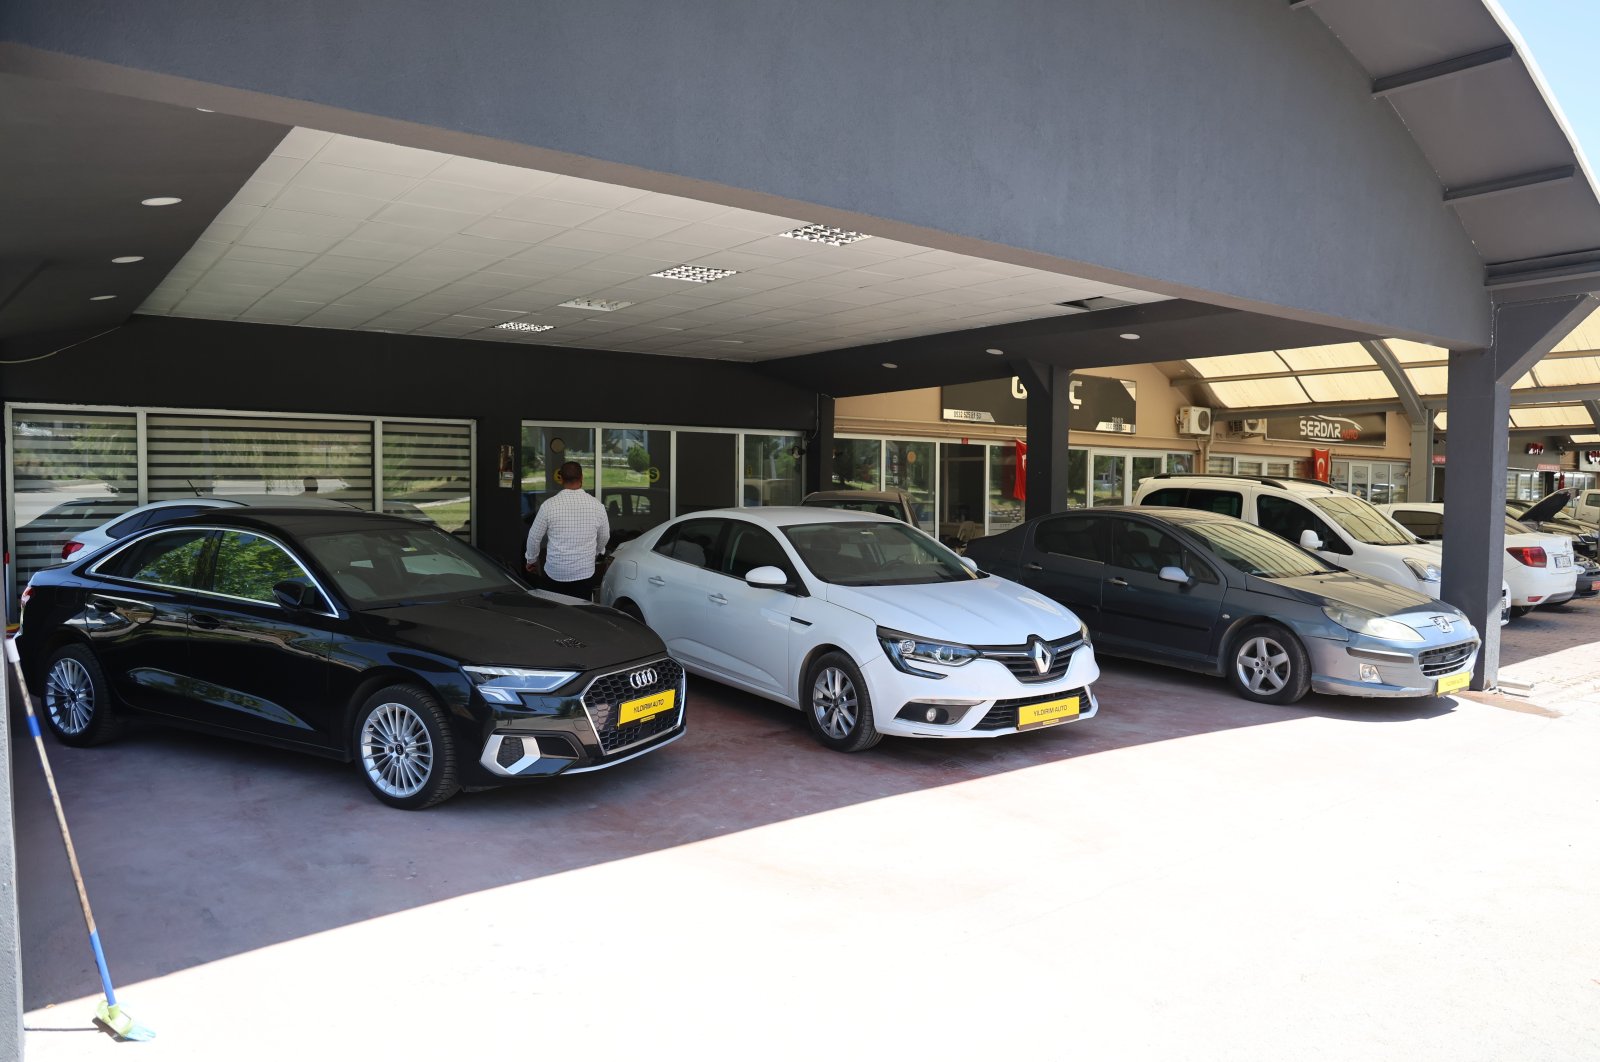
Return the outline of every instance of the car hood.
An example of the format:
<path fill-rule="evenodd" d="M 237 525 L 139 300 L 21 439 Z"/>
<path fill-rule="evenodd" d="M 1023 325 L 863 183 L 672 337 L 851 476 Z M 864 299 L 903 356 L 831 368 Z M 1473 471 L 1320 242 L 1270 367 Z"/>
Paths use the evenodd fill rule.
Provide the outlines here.
<path fill-rule="evenodd" d="M 974 645 L 1000 645 L 1023 644 L 1031 634 L 1054 640 L 1078 632 L 1081 623 L 1068 608 L 1018 584 L 996 576 L 945 583 L 859 587 L 830 584 L 825 587 L 826 600 L 874 620 L 878 625 L 915 636 Z"/>
<path fill-rule="evenodd" d="M 1547 495 L 1524 510 L 1518 519 L 1535 522 L 1552 520 L 1572 499 L 1572 494 L 1564 489 Z"/>
<path fill-rule="evenodd" d="M 1343 571 L 1332 573 L 1276 579 L 1251 577 L 1251 588 L 1282 596 L 1297 597 L 1317 605 L 1332 604 L 1361 609 L 1383 616 L 1405 613 L 1421 608 L 1446 609 L 1451 608 L 1419 592 L 1353 572 Z"/>
<path fill-rule="evenodd" d="M 589 670 L 666 652 L 658 636 L 641 624 L 608 608 L 585 604 L 563 604 L 554 599 L 529 592 L 499 591 L 481 595 L 381 608 L 360 613 L 374 633 L 385 639 L 468 663 Z"/>

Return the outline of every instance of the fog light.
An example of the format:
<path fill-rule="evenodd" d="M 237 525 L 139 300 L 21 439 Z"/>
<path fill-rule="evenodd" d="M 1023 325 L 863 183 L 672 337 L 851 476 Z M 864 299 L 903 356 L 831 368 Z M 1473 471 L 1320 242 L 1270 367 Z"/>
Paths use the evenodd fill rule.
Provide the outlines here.
<path fill-rule="evenodd" d="M 1360 666 L 1360 678 L 1362 682 L 1375 683 L 1381 683 L 1381 678 L 1378 669 L 1374 664 L 1362 663 Z"/>
<path fill-rule="evenodd" d="M 934 723 L 938 721 L 942 713 L 939 709 L 930 706 L 926 711 L 924 717 L 927 722 Z"/>

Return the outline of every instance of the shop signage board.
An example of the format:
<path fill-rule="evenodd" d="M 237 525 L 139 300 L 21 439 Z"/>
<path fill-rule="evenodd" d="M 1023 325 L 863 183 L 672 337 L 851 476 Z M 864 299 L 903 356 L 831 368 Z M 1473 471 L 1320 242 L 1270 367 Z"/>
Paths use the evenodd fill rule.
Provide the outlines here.
<path fill-rule="evenodd" d="M 1266 438 L 1272 441 L 1310 443 L 1323 446 L 1364 446 L 1383 447 L 1386 441 L 1385 414 L 1309 414 L 1293 416 L 1276 416 L 1267 418 Z"/>
<path fill-rule="evenodd" d="M 1070 429 L 1133 435 L 1136 431 L 1136 381 L 1073 374 L 1069 379 L 1069 398 L 1073 411 Z M 1018 378 L 1003 379 L 942 387 L 942 420 L 1025 427 L 1027 391 Z"/>

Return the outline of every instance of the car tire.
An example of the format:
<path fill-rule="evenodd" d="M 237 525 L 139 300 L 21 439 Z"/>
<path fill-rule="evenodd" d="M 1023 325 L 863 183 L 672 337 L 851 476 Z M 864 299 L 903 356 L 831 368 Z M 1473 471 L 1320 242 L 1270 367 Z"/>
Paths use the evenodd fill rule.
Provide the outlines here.
<path fill-rule="evenodd" d="M 829 652 L 816 659 L 807 671 L 801 693 L 801 707 L 813 736 L 826 747 L 840 752 L 858 752 L 874 747 L 882 738 L 875 725 L 870 695 L 865 682 L 853 661 L 841 652 Z"/>
<path fill-rule="evenodd" d="M 442 803 L 460 789 L 454 743 L 448 721 L 437 699 L 428 691 L 413 684 L 397 684 L 377 690 L 362 703 L 354 728 L 355 758 L 364 780 L 378 801 L 403 810 L 420 810 Z"/>
<path fill-rule="evenodd" d="M 1525 616 L 1533 610 L 1533 606 L 1520 606 L 1512 605 L 1510 608 L 1510 614 L 1512 618 L 1519 618 Z"/>
<path fill-rule="evenodd" d="M 1308 655 L 1298 640 L 1287 630 L 1277 624 L 1259 623 L 1245 628 L 1234 641 L 1227 658 L 1228 678 L 1237 692 L 1248 699 L 1263 703 L 1286 705 L 1302 699 L 1310 689 L 1310 667 Z"/>
<path fill-rule="evenodd" d="M 100 744 L 117 736 L 121 728 L 113 695 L 93 651 L 88 646 L 72 644 L 57 649 L 49 659 L 45 671 L 40 705 L 47 725 L 58 740 L 69 746 L 84 747 Z"/>

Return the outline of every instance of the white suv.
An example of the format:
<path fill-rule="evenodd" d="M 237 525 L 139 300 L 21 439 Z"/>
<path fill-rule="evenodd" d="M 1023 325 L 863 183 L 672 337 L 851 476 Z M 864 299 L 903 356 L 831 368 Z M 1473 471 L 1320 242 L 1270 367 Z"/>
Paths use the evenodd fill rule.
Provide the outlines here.
<path fill-rule="evenodd" d="M 1423 544 L 1366 501 L 1318 481 L 1291 478 L 1162 473 L 1140 483 L 1134 504 L 1177 506 L 1228 514 L 1245 520 L 1312 551 L 1340 567 L 1415 590 L 1434 598 L 1439 597 L 1441 552 L 1438 546 Z"/>

